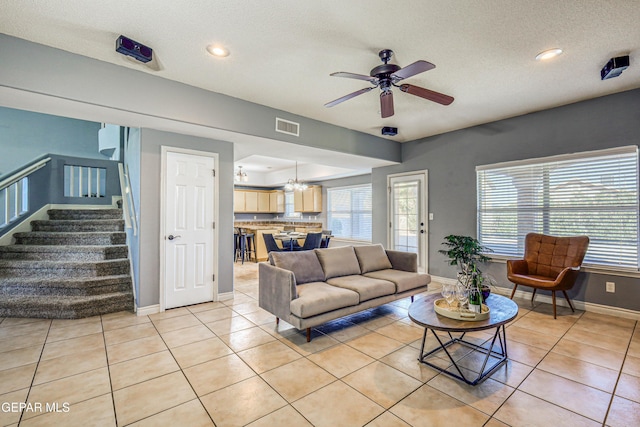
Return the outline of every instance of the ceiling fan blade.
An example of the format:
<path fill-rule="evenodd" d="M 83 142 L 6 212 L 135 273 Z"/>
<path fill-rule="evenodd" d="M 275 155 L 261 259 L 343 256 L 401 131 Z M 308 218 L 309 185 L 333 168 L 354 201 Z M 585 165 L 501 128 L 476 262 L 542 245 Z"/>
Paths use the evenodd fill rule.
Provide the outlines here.
<path fill-rule="evenodd" d="M 454 100 L 454 98 L 450 96 L 437 92 L 420 87 L 408 84 L 404 84 L 400 86 L 400 90 L 407 93 L 444 105 L 450 105 Z"/>
<path fill-rule="evenodd" d="M 378 80 L 377 77 L 370 76 L 352 73 L 346 72 L 337 72 L 330 74 L 330 76 L 341 77 L 350 78 L 368 81 L 375 84 Z"/>
<path fill-rule="evenodd" d="M 429 62 L 423 60 L 419 60 L 395 72 L 390 76 L 395 80 L 401 80 L 432 69 L 435 68 L 435 65 Z"/>
<path fill-rule="evenodd" d="M 325 104 L 323 105 L 326 107 L 331 107 L 362 94 L 367 92 L 375 88 L 376 87 L 368 87 L 349 94 L 332 101 Z"/>
<path fill-rule="evenodd" d="M 390 91 L 385 91 L 381 92 L 380 96 L 381 110 L 381 117 L 384 118 L 390 117 L 394 115 L 393 92 L 389 90 Z"/>

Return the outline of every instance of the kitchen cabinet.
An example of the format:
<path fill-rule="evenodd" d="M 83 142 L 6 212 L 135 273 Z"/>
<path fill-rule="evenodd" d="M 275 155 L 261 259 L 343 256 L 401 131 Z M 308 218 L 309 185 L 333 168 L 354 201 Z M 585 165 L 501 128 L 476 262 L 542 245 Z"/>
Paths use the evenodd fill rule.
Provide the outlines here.
<path fill-rule="evenodd" d="M 280 190 L 234 190 L 234 213 L 284 213 L 285 209 L 285 201 L 284 192 Z"/>
<path fill-rule="evenodd" d="M 311 212 L 313 213 L 322 211 L 322 186 L 309 186 L 305 191 L 294 191 L 294 211 L 304 213 Z"/>
<path fill-rule="evenodd" d="M 275 213 L 285 213 L 285 197 L 284 192 L 280 190 L 276 190 L 269 193 L 270 208 L 270 212 Z"/>

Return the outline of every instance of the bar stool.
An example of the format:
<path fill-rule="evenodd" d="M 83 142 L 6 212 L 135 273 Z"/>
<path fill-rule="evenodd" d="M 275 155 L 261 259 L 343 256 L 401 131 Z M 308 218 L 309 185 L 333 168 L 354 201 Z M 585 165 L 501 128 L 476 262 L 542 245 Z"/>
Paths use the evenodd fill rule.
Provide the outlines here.
<path fill-rule="evenodd" d="M 256 257 L 254 233 L 246 233 L 241 229 L 237 229 L 239 233 L 234 233 L 236 250 L 235 251 L 235 260 L 236 262 L 239 258 L 243 264 L 246 259 L 250 261 L 251 259 Z"/>

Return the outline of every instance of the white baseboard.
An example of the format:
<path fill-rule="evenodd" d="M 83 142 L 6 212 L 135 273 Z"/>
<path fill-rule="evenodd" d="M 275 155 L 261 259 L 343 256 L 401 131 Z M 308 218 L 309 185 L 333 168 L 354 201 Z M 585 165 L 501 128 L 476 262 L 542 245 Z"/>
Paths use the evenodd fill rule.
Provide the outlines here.
<path fill-rule="evenodd" d="M 161 305 L 157 304 L 156 305 L 152 305 L 143 307 L 138 307 L 136 313 L 137 316 L 144 316 L 159 313 L 160 311 L 160 306 Z"/>
<path fill-rule="evenodd" d="M 575 309 L 595 313 L 636 320 L 640 320 L 640 312 L 633 310 L 587 302 L 576 300 L 572 300 Z M 431 276 L 433 282 L 451 284 L 457 283 L 456 279 L 435 276 Z M 497 294 L 510 297 L 512 291 L 510 288 L 496 287 L 491 290 Z M 552 304 L 552 298 L 550 295 L 536 294 L 535 301 L 545 303 Z M 516 290 L 514 297 L 531 300 L 532 292 Z M 556 303 L 558 306 L 569 307 L 568 303 L 560 293 L 560 297 L 556 296 Z"/>
<path fill-rule="evenodd" d="M 31 232 L 31 222 L 37 220 L 47 220 L 48 216 L 47 211 L 51 209 L 51 205 L 47 204 L 23 220 L 23 221 L 0 238 L 0 246 L 6 246 L 14 244 L 13 234 L 19 232 Z"/>
<path fill-rule="evenodd" d="M 233 292 L 218 293 L 218 301 L 223 301 L 230 300 L 234 298 L 234 292 L 232 291 Z"/>

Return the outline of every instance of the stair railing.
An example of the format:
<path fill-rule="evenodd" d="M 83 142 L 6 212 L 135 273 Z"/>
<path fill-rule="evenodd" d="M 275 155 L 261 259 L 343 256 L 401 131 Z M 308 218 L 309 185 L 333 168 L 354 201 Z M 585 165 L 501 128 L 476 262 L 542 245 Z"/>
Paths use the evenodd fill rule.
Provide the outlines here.
<path fill-rule="evenodd" d="M 29 189 L 28 180 L 28 176 L 45 166 L 51 159 L 50 156 L 36 161 L 15 173 L 0 182 L 0 229 L 6 226 L 28 212 Z"/>
<path fill-rule="evenodd" d="M 135 212 L 134 203 L 128 171 L 128 167 L 127 167 L 121 163 L 118 163 L 121 191 L 123 203 L 123 214 L 125 222 L 125 227 L 133 229 L 133 235 L 137 236 L 137 222 Z"/>

